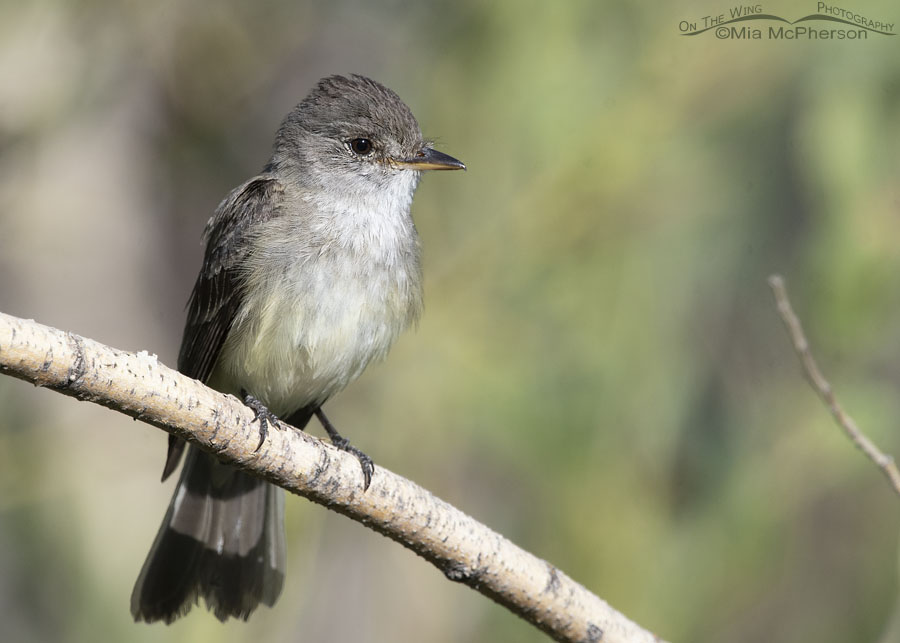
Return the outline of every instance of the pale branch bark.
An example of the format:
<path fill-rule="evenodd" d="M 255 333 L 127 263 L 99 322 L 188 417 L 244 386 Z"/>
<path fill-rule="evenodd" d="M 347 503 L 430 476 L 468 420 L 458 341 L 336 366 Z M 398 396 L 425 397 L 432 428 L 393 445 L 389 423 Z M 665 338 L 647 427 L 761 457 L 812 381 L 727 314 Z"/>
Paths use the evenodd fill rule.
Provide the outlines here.
<path fill-rule="evenodd" d="M 451 580 L 461 582 L 489 597 L 559 641 L 620 643 L 657 642 L 662 640 L 631 621 L 550 564 L 517 547 L 513 543 L 417 485 L 377 465 L 370 489 L 364 493 L 358 459 L 298 430 L 270 430 L 262 449 L 255 451 L 259 441 L 258 425 L 253 422 L 253 412 L 236 398 L 217 392 L 159 363 L 154 355 L 121 351 L 80 336 L 0 313 L 0 371 L 70 396 L 100 404 L 182 437 L 232 464 L 349 517 L 407 547 L 438 567 Z"/>
<path fill-rule="evenodd" d="M 768 280 L 769 284 L 773 291 L 778 311 L 782 318 L 791 338 L 795 351 L 800 359 L 804 371 L 812 387 L 821 398 L 838 424 L 858 449 L 878 466 L 886 477 L 894 491 L 900 496 L 900 474 L 893 458 L 880 450 L 858 427 L 853 419 L 843 410 L 836 397 L 831 386 L 820 370 L 812 354 L 800 321 L 792 308 L 783 278 L 779 275 L 771 275 Z"/>

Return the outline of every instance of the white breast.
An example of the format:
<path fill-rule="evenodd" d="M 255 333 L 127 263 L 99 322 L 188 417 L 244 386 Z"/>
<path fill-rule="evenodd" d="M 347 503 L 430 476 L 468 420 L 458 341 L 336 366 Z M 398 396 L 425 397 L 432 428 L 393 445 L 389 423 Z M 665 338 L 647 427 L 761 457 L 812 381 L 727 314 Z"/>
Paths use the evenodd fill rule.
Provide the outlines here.
<path fill-rule="evenodd" d="M 256 235 L 246 271 L 245 299 L 209 382 L 214 388 L 236 394 L 245 389 L 282 417 L 307 404 L 324 401 L 360 375 L 369 362 L 383 358 L 399 334 L 419 316 L 422 298 L 417 236 L 406 207 L 398 212 L 394 203 L 389 213 L 373 214 L 369 204 L 340 201 L 332 203 L 338 212 L 322 211 L 320 204 L 310 204 L 315 214 L 275 219 Z"/>

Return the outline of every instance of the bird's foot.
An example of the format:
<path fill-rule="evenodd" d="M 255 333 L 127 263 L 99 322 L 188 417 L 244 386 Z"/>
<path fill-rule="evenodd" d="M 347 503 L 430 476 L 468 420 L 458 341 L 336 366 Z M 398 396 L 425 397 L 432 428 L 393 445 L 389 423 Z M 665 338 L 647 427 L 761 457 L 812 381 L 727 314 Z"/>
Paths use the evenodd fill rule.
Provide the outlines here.
<path fill-rule="evenodd" d="M 270 423 L 277 428 L 280 422 L 279 418 L 270 411 L 261 401 L 249 394 L 246 390 L 242 389 L 241 394 L 244 404 L 254 411 L 255 416 L 254 421 L 259 421 L 259 430 L 260 442 L 254 451 L 259 451 L 266 439 L 268 432 L 268 426 Z"/>
<path fill-rule="evenodd" d="M 341 436 L 324 414 L 320 408 L 315 411 L 315 414 L 328 434 L 334 446 L 355 456 L 359 461 L 361 466 L 364 479 L 364 492 L 369 488 L 374 470 L 374 464 L 371 458 L 359 449 L 351 445 L 348 439 Z"/>

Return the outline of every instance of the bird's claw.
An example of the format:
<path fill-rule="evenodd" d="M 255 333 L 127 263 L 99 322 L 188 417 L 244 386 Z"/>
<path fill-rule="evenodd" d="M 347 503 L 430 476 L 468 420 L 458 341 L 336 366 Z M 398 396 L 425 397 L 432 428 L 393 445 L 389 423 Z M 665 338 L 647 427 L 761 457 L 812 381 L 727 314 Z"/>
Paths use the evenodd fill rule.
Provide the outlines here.
<path fill-rule="evenodd" d="M 363 492 L 367 491 L 371 483 L 372 476 L 374 472 L 374 464 L 371 458 L 359 449 L 351 445 L 348 439 L 340 435 L 319 407 L 315 413 L 328 434 L 334 446 L 339 449 L 353 455 L 359 460 L 362 470 L 364 481 Z"/>
<path fill-rule="evenodd" d="M 241 389 L 241 393 L 244 404 L 254 411 L 254 421 L 259 421 L 259 431 L 260 441 L 254 452 L 258 452 L 264 443 L 268 433 L 268 426 L 270 422 L 274 427 L 279 427 L 279 418 L 272 413 L 261 401 L 251 395 L 245 390 Z"/>
<path fill-rule="evenodd" d="M 363 492 L 367 491 L 371 483 L 372 476 L 374 472 L 374 464 L 371 458 L 366 454 L 357 448 L 349 444 L 349 442 L 345 440 L 345 444 L 342 446 L 335 445 L 340 449 L 352 454 L 359 460 L 361 466 L 364 479 Z"/>

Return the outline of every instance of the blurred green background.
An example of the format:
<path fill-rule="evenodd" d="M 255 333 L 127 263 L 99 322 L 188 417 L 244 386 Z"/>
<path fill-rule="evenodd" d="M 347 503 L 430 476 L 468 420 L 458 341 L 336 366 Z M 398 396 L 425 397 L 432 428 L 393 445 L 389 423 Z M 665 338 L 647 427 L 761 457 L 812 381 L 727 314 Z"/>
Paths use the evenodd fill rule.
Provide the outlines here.
<path fill-rule="evenodd" d="M 441 149 L 467 162 L 468 173 L 426 176 L 413 206 L 425 250 L 426 312 L 417 332 L 404 335 L 388 359 L 327 405 L 329 417 L 379 464 L 406 475 L 566 572 L 644 626 L 673 641 L 900 641 L 896 628 L 898 502 L 877 470 L 842 437 L 802 377 L 765 283 L 771 272 L 783 272 L 820 362 L 847 409 L 885 450 L 900 455 L 900 152 L 900 37 L 874 36 L 865 41 L 743 41 L 679 35 L 678 22 L 729 11 L 726 3 L 456 1 L 452 2 L 137 2 L 38 0 L 0 3 L 0 310 L 79 333 L 122 349 L 148 350 L 174 366 L 189 292 L 201 261 L 201 228 L 223 195 L 264 165 L 279 121 L 322 75 L 356 72 L 372 76 L 400 93 Z M 170 627 L 132 624 L 128 608 L 131 588 L 169 500 L 172 484 L 159 485 L 166 435 L 126 417 L 0 377 L 0 637 L 5 641 L 543 641 L 544 635 L 381 536 L 299 498 L 288 501 L 289 574 L 278 606 L 224 627 L 200 608 Z M 865 0 L 845 7 L 881 21 L 900 23 L 896 2 Z M 816 11 L 814 2 L 765 4 L 765 11 L 793 19 Z"/>

